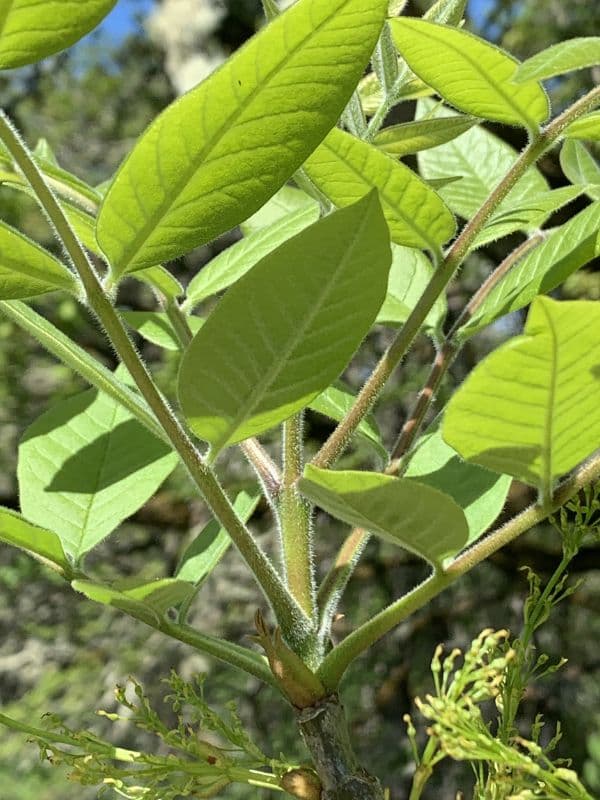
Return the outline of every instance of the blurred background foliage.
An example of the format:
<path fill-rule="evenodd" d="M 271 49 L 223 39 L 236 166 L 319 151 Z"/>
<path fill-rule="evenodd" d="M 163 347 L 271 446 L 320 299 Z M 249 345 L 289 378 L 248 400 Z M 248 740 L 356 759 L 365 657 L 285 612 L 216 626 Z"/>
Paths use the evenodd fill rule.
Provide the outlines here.
<path fill-rule="evenodd" d="M 260 0 L 156 0 L 119 0 L 130 21 L 107 24 L 70 51 L 31 67 L 0 74 L 0 100 L 32 146 L 43 136 L 63 166 L 94 185 L 108 179 L 150 120 L 178 93 L 195 84 L 247 38 L 261 21 Z M 289 711 L 270 690 L 108 609 L 85 601 L 40 566 L 5 546 L 0 550 L 0 706 L 5 713 L 34 722 L 49 710 L 63 715 L 70 724 L 105 730 L 107 724 L 92 715 L 95 708 L 113 709 L 113 685 L 134 673 L 153 697 L 160 698 L 161 680 L 174 667 L 186 677 L 208 671 L 207 696 L 217 707 L 234 698 L 258 742 L 267 752 L 303 758 Z M 415 695 L 429 690 L 429 662 L 437 642 L 463 647 L 484 627 L 518 627 L 527 584 L 520 568 L 525 564 L 548 576 L 561 556 L 557 533 L 543 525 L 484 564 L 377 645 L 351 669 L 343 690 L 358 752 L 370 770 L 378 773 L 395 798 L 404 797 L 412 769 L 402 719 Z M 532 685 L 524 706 L 523 729 L 541 712 L 552 726 L 561 719 L 565 734 L 560 749 L 584 775 L 592 791 L 600 791 L 600 551 L 586 549 L 573 567 L 584 582 L 545 629 L 539 645 L 555 659 L 568 655 L 568 665 L 542 683 Z M 29 337 L 0 316 L 0 504 L 18 508 L 15 468 L 18 441 L 25 427 L 48 406 L 80 390 L 84 384 L 67 369 L 51 360 Z M 142 575 L 149 578 L 171 574 L 182 549 L 209 516 L 181 471 L 174 474 L 158 495 L 95 552 L 93 566 L 100 577 Z M 523 58 L 559 40 L 598 32 L 598 4 L 586 0 L 474 0 L 467 24 Z M 424 577 L 422 564 L 383 543 L 371 543 L 351 584 L 335 634 L 340 637 Z M 231 550 L 200 593 L 191 621 L 202 629 L 240 642 L 250 633 L 258 595 L 236 553 Z M 18 735 L 0 730 L 0 780 L 2 800 L 86 800 L 98 792 L 65 783 L 65 774 L 40 763 L 37 751 Z M 433 358 L 433 345 L 422 336 L 397 378 L 389 386 L 376 413 L 385 439 L 391 444 Z M 114 358 L 95 322 L 71 300 L 52 297 L 36 302 L 37 308 L 105 363 L 114 366 Z M 455 316 L 489 270 L 518 238 L 490 245 L 473 257 L 449 291 L 450 317 Z M 0 185 L 0 214 L 48 247 L 56 249 L 51 233 L 35 206 Z M 477 361 L 522 322 L 521 317 L 476 338 L 465 348 L 440 393 L 439 406 Z M 348 371 L 347 381 L 358 388 L 393 334 L 382 327 L 371 336 Z M 468 772 L 446 768 L 424 796 L 449 800 L 472 784 Z M 550 84 L 555 109 L 582 93 L 596 77 L 586 70 Z M 227 237 L 170 266 L 184 284 L 213 255 L 233 240 Z M 139 344 L 168 392 L 177 369 L 173 355 L 143 342 Z M 323 517 L 316 564 L 324 571 L 344 531 Z M 250 483 L 252 475 L 233 450 L 219 469 L 231 491 Z M 568 281 L 562 296 L 598 298 L 598 275 L 592 268 Z M 154 308 L 153 295 L 137 281 L 124 282 L 120 305 L 141 310 Z M 267 548 L 273 545 L 268 508 L 260 506 L 251 523 Z M 330 431 L 329 422 L 315 415 L 308 418 L 309 450 Z M 553 187 L 564 184 L 555 152 L 540 165 Z M 530 500 L 527 489 L 515 483 L 505 514 L 514 513 Z M 151 747 L 138 732 L 119 727 L 120 742 Z M 261 790 L 239 788 L 225 795 L 247 799 L 268 796 Z M 343 459 L 346 467 L 363 463 L 367 454 L 356 449 Z M 496 130 L 518 148 L 523 145 L 519 131 Z M 412 1 L 407 13 L 420 13 L 431 3 Z"/>

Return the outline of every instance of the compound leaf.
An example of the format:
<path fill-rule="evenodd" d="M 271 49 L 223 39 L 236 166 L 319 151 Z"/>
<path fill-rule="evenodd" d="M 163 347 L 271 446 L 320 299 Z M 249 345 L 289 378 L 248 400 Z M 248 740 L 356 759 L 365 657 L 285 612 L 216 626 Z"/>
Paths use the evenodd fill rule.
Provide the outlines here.
<path fill-rule="evenodd" d="M 115 176 L 101 207 L 97 227 L 98 241 L 116 276 L 180 256 L 228 230 L 255 212 L 288 180 L 336 122 L 364 70 L 384 22 L 387 0 L 300 0 L 264 28 L 205 81 L 168 107 L 149 127 Z"/>
<path fill-rule="evenodd" d="M 178 391 L 181 407 L 195 434 L 211 443 L 214 454 L 226 446 L 265 431 L 307 405 L 339 376 L 372 324 L 384 299 L 391 257 L 388 230 L 375 192 L 356 204 L 325 218 L 286 242 L 267 256 L 230 288 L 191 343 L 181 362 Z"/>
<path fill-rule="evenodd" d="M 4 0 L 0 6 L 0 69 L 14 68 L 35 62 L 47 56 L 69 47 L 97 26 L 116 4 L 116 0 L 87 0 L 75 3 L 71 0 L 47 0 L 40 2 L 29 0 Z"/>
<path fill-rule="evenodd" d="M 360 527 L 418 555 L 440 569 L 445 560 L 456 555 L 467 543 L 469 533 L 464 513 L 451 497 L 429 486 L 412 479 L 392 477 L 366 471 L 336 471 L 324 470 L 307 465 L 299 485 L 300 491 L 310 500 L 334 516 L 351 525 Z"/>
<path fill-rule="evenodd" d="M 556 479 L 570 470 L 600 445 L 600 405 L 598 401 L 600 378 L 600 305 L 589 301 L 557 302 L 545 297 L 537 297 L 532 304 L 524 334 L 507 342 L 477 366 L 449 402 L 444 417 L 443 438 L 464 458 L 501 473 L 505 473 L 538 487 L 542 502 L 546 502 L 551 495 Z"/>
<path fill-rule="evenodd" d="M 435 251 L 455 233 L 455 219 L 438 194 L 405 165 L 391 158 L 373 146 L 338 129 L 333 129 L 322 144 L 305 163 L 305 171 L 318 188 L 338 207 L 343 207 L 355 202 L 374 188 L 378 189 L 385 217 L 389 225 L 392 241 L 410 247 L 423 248 Z"/>
<path fill-rule="evenodd" d="M 540 123 L 546 120 L 549 114 L 548 99 L 541 85 L 532 80 L 518 85 L 511 82 L 517 63 L 513 57 L 491 44 L 463 30 L 418 19 L 403 17 L 390 22 L 393 37 L 400 52 L 412 70 L 454 107 L 466 113 L 487 119 L 537 130 Z"/>
<path fill-rule="evenodd" d="M 472 335 L 501 317 L 526 306 L 539 294 L 548 293 L 564 282 L 569 275 L 593 259 L 598 253 L 598 231 L 600 227 L 600 202 L 596 202 L 576 215 L 551 233 L 547 240 L 525 256 L 491 291 L 469 321 L 460 329 L 459 336 L 462 340 Z"/>
<path fill-rule="evenodd" d="M 18 476 L 21 505 L 24 516 L 34 524 L 45 525 L 50 518 L 65 551 L 75 562 L 112 532 L 122 521 L 140 508 L 154 493 L 175 467 L 176 457 L 165 444 L 158 440 L 115 400 L 94 390 L 88 390 L 63 401 L 43 414 L 26 430 L 19 447 Z"/>

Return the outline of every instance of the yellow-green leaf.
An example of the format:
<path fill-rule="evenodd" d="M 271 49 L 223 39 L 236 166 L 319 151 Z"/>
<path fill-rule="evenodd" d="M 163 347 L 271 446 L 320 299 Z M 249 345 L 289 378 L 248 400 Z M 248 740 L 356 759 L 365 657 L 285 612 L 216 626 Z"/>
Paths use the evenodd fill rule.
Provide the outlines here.
<path fill-rule="evenodd" d="M 591 141 L 600 141 L 600 111 L 595 111 L 580 118 L 569 125 L 564 132 L 564 135 L 569 138 L 586 140 Z"/>
<path fill-rule="evenodd" d="M 532 304 L 524 334 L 507 342 L 476 367 L 448 404 L 443 423 L 443 438 L 464 458 L 501 473 L 506 473 L 537 487 L 544 502 L 550 497 L 556 481 L 600 446 L 600 304 L 586 301 L 558 302 L 539 296 Z"/>
<path fill-rule="evenodd" d="M 438 146 L 452 140 L 465 132 L 478 122 L 476 118 L 460 115 L 430 119 L 424 119 L 392 126 L 383 129 L 374 138 L 374 144 L 389 155 L 400 157 Z"/>
<path fill-rule="evenodd" d="M 354 203 L 374 188 L 378 189 L 385 217 L 389 225 L 392 241 L 405 246 L 428 249 L 435 251 L 453 235 L 456 227 L 454 217 L 436 192 L 405 165 L 391 158 L 373 146 L 338 129 L 333 129 L 322 144 L 306 162 L 304 168 L 315 185 L 339 208 Z"/>
<path fill-rule="evenodd" d="M 518 85 L 511 82 L 518 62 L 506 52 L 466 31 L 418 19 L 403 17 L 390 22 L 393 36 L 400 52 L 414 72 L 452 105 L 463 112 L 484 118 L 535 130 L 549 115 L 548 99 L 541 85 L 532 80 Z"/>
<path fill-rule="evenodd" d="M 554 45 L 534 55 L 521 64 L 512 79 L 517 83 L 533 80 L 543 80 L 572 71 L 600 64 L 600 37 L 577 37 Z"/>
<path fill-rule="evenodd" d="M 177 257 L 209 241 L 253 214 L 287 181 L 337 121 L 364 70 L 383 25 L 387 0 L 300 0 L 264 28 L 205 81 L 168 107 L 150 126 L 118 172 L 102 204 L 97 225 L 97 238 L 116 276 Z"/>

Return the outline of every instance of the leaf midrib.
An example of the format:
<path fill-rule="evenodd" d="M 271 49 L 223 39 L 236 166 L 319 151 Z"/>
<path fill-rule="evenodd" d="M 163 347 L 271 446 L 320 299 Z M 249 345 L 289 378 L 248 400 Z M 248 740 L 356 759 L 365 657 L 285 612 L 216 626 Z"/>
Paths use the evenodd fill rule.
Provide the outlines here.
<path fill-rule="evenodd" d="M 274 75 L 280 73 L 306 44 L 312 38 L 322 30 L 351 0 L 345 0 L 344 5 L 337 8 L 317 28 L 311 28 L 306 37 L 294 48 L 288 52 L 246 98 L 217 130 L 194 159 L 190 160 L 190 167 L 182 178 L 175 186 L 169 196 L 168 200 L 160 205 L 142 227 L 136 237 L 130 241 L 129 248 L 124 249 L 120 260 L 119 269 L 121 273 L 127 272 L 130 264 L 144 242 L 148 239 L 150 234 L 157 226 L 157 222 L 166 216 L 176 203 L 185 187 L 193 178 L 203 163 L 208 160 L 213 150 L 222 137 L 224 131 L 228 131 L 235 123 L 235 119 L 242 116 L 254 102 L 258 96 L 269 88 Z M 225 69 L 230 65 L 227 61 L 221 69 Z M 108 200 L 110 192 L 105 199 Z"/>

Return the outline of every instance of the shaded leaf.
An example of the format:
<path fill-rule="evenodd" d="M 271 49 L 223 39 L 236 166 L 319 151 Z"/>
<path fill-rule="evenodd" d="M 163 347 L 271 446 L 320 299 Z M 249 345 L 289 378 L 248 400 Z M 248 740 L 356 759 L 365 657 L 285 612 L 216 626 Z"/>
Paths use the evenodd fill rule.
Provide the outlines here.
<path fill-rule="evenodd" d="M 231 544 L 231 539 L 228 533 L 214 518 L 205 526 L 187 548 L 182 556 L 176 571 L 176 577 L 180 580 L 189 582 L 197 586 L 203 582 L 217 565 Z M 238 515 L 245 524 L 251 517 L 260 499 L 260 493 L 250 494 L 246 492 L 240 492 L 235 500 L 234 507 Z"/>
<path fill-rule="evenodd" d="M 468 546 L 477 540 L 490 526 L 502 511 L 512 480 L 510 476 L 498 474 L 461 460 L 455 450 L 445 443 L 439 429 L 421 438 L 417 444 L 404 475 L 408 477 L 416 478 L 419 482 L 440 490 L 454 499 L 464 512 L 469 529 Z"/>
<path fill-rule="evenodd" d="M 429 486 L 408 478 L 396 478 L 376 473 L 360 471 L 329 471 L 306 465 L 303 478 L 299 482 L 299 488 L 303 495 L 327 512 L 349 524 L 363 528 L 424 558 L 437 568 L 441 567 L 443 561 L 457 554 L 468 542 L 468 528 L 464 514 L 452 498 Z"/>
<path fill-rule="evenodd" d="M 131 612 L 137 617 L 151 625 L 156 625 L 168 608 L 180 605 L 194 590 L 193 586 L 186 582 L 174 579 L 162 579 L 120 589 L 116 587 L 83 580 L 76 580 L 72 582 L 73 588 L 90 599 L 101 604 L 115 607 L 126 612 Z"/>
<path fill-rule="evenodd" d="M 515 83 L 521 83 L 531 80 L 540 80 L 549 78 L 569 72 L 600 64 L 600 37 L 578 37 L 555 44 L 529 58 L 518 67 L 512 79 Z"/>
<path fill-rule="evenodd" d="M 389 237 L 376 192 L 353 206 L 326 217 L 288 241 L 266 257 L 227 291 L 187 350 L 181 364 L 178 390 L 181 407 L 194 433 L 210 442 L 214 454 L 228 445 L 264 432 L 307 405 L 339 376 L 373 322 L 384 297 L 390 262 Z"/>
<path fill-rule="evenodd" d="M 223 251 L 202 268 L 193 278 L 187 288 L 185 307 L 191 309 L 204 299 L 227 288 L 254 266 L 257 262 L 284 242 L 318 220 L 320 211 L 316 202 L 280 218 L 268 227 L 260 229 Z"/>
<path fill-rule="evenodd" d="M 410 247 L 425 248 L 435 251 L 455 233 L 455 219 L 439 196 L 410 169 L 381 152 L 377 148 L 335 128 L 304 165 L 305 170 L 312 181 L 336 206 L 343 207 L 355 202 L 374 188 L 378 189 L 385 217 L 389 225 L 392 241 Z"/>
<path fill-rule="evenodd" d="M 128 325 L 149 341 L 167 350 L 176 351 L 180 349 L 179 339 L 166 313 L 159 312 L 121 311 L 120 316 L 126 321 Z M 202 326 L 204 319 L 194 316 L 188 316 L 187 321 L 194 335 Z"/>
<path fill-rule="evenodd" d="M 538 488 L 543 503 L 550 497 L 556 480 L 593 452 L 600 444 L 600 405 L 598 401 L 600 382 L 600 305 L 592 302 L 558 302 L 539 296 L 533 302 L 523 335 L 507 342 L 478 365 L 451 399 L 445 411 L 443 426 L 443 437 L 462 457 L 495 471 L 511 475 Z"/>
<path fill-rule="evenodd" d="M 59 537 L 53 532 L 36 526 L 29 522 L 21 515 L 7 508 L 0 507 L 0 541 L 19 548 L 30 554 L 34 554 L 56 565 L 68 575 L 71 570 L 71 565 L 65 554 Z"/>
<path fill-rule="evenodd" d="M 534 80 L 518 85 L 510 82 L 518 62 L 513 57 L 491 44 L 463 30 L 418 19 L 403 17 L 390 22 L 393 37 L 400 52 L 414 72 L 454 107 L 468 114 L 513 125 L 520 125 L 534 131 L 549 115 L 549 104 L 543 88 Z"/>
<path fill-rule="evenodd" d="M 47 251 L 14 229 L 0 221 L 0 300 L 10 300 L 30 297 L 59 289 L 76 293 L 78 284 L 74 275 L 59 261 Z"/>
<path fill-rule="evenodd" d="M 374 137 L 374 144 L 389 155 L 400 157 L 435 147 L 450 141 L 470 129 L 478 120 L 472 117 L 457 115 L 446 117 L 419 120 L 392 126 L 383 129 Z"/>
<path fill-rule="evenodd" d="M 434 270 L 430 261 L 425 254 L 418 250 L 397 245 L 392 245 L 392 263 L 389 275 L 388 287 L 385 300 L 378 314 L 376 323 L 398 325 L 405 323 L 433 275 Z M 445 295 L 441 294 L 436 300 L 424 322 L 424 327 L 429 330 L 435 332 L 442 326 L 447 312 L 447 305 Z"/>
<path fill-rule="evenodd" d="M 382 28 L 387 4 L 384 0 L 301 0 L 266 26 L 206 80 L 163 111 L 142 136 L 114 179 L 101 206 L 97 228 L 98 241 L 116 276 L 171 259 L 181 255 L 227 231 L 256 211 L 286 182 L 337 121 L 366 65 Z"/>
<path fill-rule="evenodd" d="M 43 414 L 24 432 L 19 449 L 18 474 L 21 505 L 24 516 L 34 523 L 44 526 L 50 518 L 66 552 L 76 562 L 146 502 L 173 470 L 177 459 L 167 446 L 156 438 L 117 402 L 104 394 L 89 390 L 63 401 Z"/>
<path fill-rule="evenodd" d="M 4 0 L 0 9 L 0 69 L 14 68 L 35 62 L 47 56 L 69 47 L 97 26 L 115 5 L 116 0 L 87 0 L 75 3 L 70 0 L 48 0 L 42 3 L 29 0 Z"/>
<path fill-rule="evenodd" d="M 569 275 L 593 259 L 598 253 L 598 231 L 600 227 L 600 201 L 580 212 L 550 234 L 547 240 L 529 253 L 493 288 L 470 320 L 460 329 L 459 336 L 461 340 L 472 335 L 501 317 L 526 306 L 539 294 L 548 293 L 564 282 Z"/>

